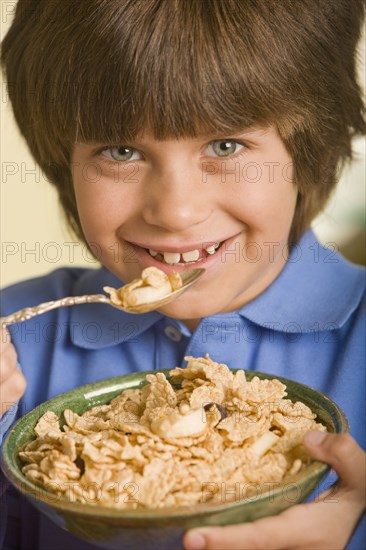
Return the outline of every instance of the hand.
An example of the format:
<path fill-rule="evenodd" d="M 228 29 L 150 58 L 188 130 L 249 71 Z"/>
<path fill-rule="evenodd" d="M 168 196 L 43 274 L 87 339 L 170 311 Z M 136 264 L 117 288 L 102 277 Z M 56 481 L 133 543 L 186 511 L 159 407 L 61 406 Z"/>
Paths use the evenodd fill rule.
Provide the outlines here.
<path fill-rule="evenodd" d="M 349 434 L 335 435 L 314 431 L 306 434 L 304 444 L 309 454 L 314 458 L 330 464 L 338 474 L 339 479 L 335 486 L 321 494 L 316 502 L 294 506 L 278 515 L 258 520 L 251 523 L 221 527 L 206 527 L 188 531 L 184 537 L 184 546 L 186 550 L 259 550 L 328 549 L 336 550 L 344 548 L 365 509 L 366 463 L 366 455 Z"/>
<path fill-rule="evenodd" d="M 25 391 L 26 383 L 24 376 L 17 366 L 17 355 L 14 347 L 11 341 L 9 333 L 5 327 L 1 327 L 0 356 L 0 406 L 0 419 L 10 407 L 21 398 Z"/>

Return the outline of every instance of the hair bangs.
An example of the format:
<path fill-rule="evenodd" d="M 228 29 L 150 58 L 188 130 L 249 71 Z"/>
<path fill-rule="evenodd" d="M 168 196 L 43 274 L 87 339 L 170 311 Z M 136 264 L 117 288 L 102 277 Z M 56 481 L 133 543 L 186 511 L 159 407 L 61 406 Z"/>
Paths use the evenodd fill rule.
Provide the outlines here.
<path fill-rule="evenodd" d="M 289 98 L 284 98 L 285 83 L 274 63 L 263 61 L 266 56 L 266 49 L 255 35 L 263 32 L 258 15 L 251 17 L 249 1 L 247 17 L 237 21 L 236 0 L 229 0 L 225 3 L 214 1 L 208 2 L 165 0 L 146 1 L 142 4 L 128 1 L 115 3 L 116 11 L 110 14 L 108 19 L 101 17 L 103 1 L 95 2 L 95 9 L 76 32 L 72 58 L 67 68 L 73 75 L 69 93 L 63 94 L 58 102 L 63 121 L 67 121 L 71 140 L 111 144 L 124 143 L 147 131 L 157 139 L 194 137 L 200 134 L 223 134 L 236 133 L 251 126 L 276 124 L 280 127 L 293 128 L 306 118 L 301 115 L 298 98 L 289 110 Z M 242 37 L 240 49 L 237 38 L 239 31 Z"/>

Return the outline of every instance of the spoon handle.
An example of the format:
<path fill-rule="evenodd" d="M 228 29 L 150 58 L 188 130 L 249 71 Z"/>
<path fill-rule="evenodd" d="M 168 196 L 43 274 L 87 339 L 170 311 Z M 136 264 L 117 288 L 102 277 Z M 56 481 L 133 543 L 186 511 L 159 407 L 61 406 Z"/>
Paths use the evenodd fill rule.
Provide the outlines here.
<path fill-rule="evenodd" d="M 39 304 L 39 305 L 22 309 L 7 316 L 0 318 L 0 325 L 8 325 L 25 321 L 33 317 L 57 308 L 61 307 L 77 305 L 85 303 L 106 303 L 110 305 L 110 301 L 108 297 L 99 293 L 98 295 L 89 295 L 66 297 L 60 299 Z"/>

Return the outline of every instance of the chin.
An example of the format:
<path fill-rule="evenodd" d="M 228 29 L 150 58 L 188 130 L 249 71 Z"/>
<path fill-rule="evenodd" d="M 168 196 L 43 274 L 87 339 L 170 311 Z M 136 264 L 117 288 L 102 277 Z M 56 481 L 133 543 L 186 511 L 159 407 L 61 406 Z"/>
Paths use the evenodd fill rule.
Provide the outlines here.
<path fill-rule="evenodd" d="M 171 303 L 161 308 L 157 311 L 171 318 L 177 319 L 182 321 L 190 319 L 199 319 L 207 316 L 214 313 L 212 312 L 208 313 L 204 311 L 201 307 L 185 305 L 179 305 Z"/>
<path fill-rule="evenodd" d="M 191 297 L 187 297 L 183 296 L 166 305 L 158 310 L 161 313 L 172 318 L 182 320 L 182 321 L 187 320 L 200 319 L 218 313 L 220 310 L 216 301 L 206 298 L 204 299 L 202 295 L 197 297 L 197 300 Z M 212 307 L 214 303 L 216 307 Z"/>

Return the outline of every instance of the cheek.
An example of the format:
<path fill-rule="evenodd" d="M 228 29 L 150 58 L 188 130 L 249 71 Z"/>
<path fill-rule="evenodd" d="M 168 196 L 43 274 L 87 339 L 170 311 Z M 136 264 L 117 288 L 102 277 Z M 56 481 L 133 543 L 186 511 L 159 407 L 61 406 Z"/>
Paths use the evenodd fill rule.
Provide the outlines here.
<path fill-rule="evenodd" d="M 86 180 L 81 173 L 75 172 L 74 179 L 74 188 L 78 212 L 81 224 L 85 235 L 87 239 L 99 237 L 98 239 L 115 231 L 120 225 L 124 223 L 129 216 L 132 204 L 131 195 L 123 189 L 122 185 L 111 183 L 109 178 L 100 177 L 94 181 L 90 179 Z"/>
<path fill-rule="evenodd" d="M 230 198 L 230 209 L 233 216 L 245 223 L 248 231 L 269 232 L 276 234 L 287 230 L 292 221 L 295 209 L 297 194 L 297 189 L 291 182 L 278 181 L 273 181 L 243 182 L 240 189 Z"/>
<path fill-rule="evenodd" d="M 103 213 L 107 211 L 107 205 L 95 187 L 99 184 L 89 182 L 75 176 L 74 181 L 74 187 L 77 207 L 80 220 L 85 235 L 88 240 L 93 237 L 94 231 L 98 231 L 102 220 L 106 216 Z"/>
<path fill-rule="evenodd" d="M 264 218 L 264 222 L 268 224 L 274 232 L 278 226 L 281 231 L 286 228 L 292 221 L 296 203 L 297 193 L 297 188 L 294 182 L 293 173 L 293 164 L 291 158 L 284 149 L 282 144 L 275 144 L 278 146 L 273 148 L 273 156 L 271 162 L 264 161 L 259 164 L 260 170 L 260 177 L 257 183 L 251 186 L 248 196 L 249 201 L 253 200 L 253 207 L 257 209 L 258 214 L 262 213 Z"/>

